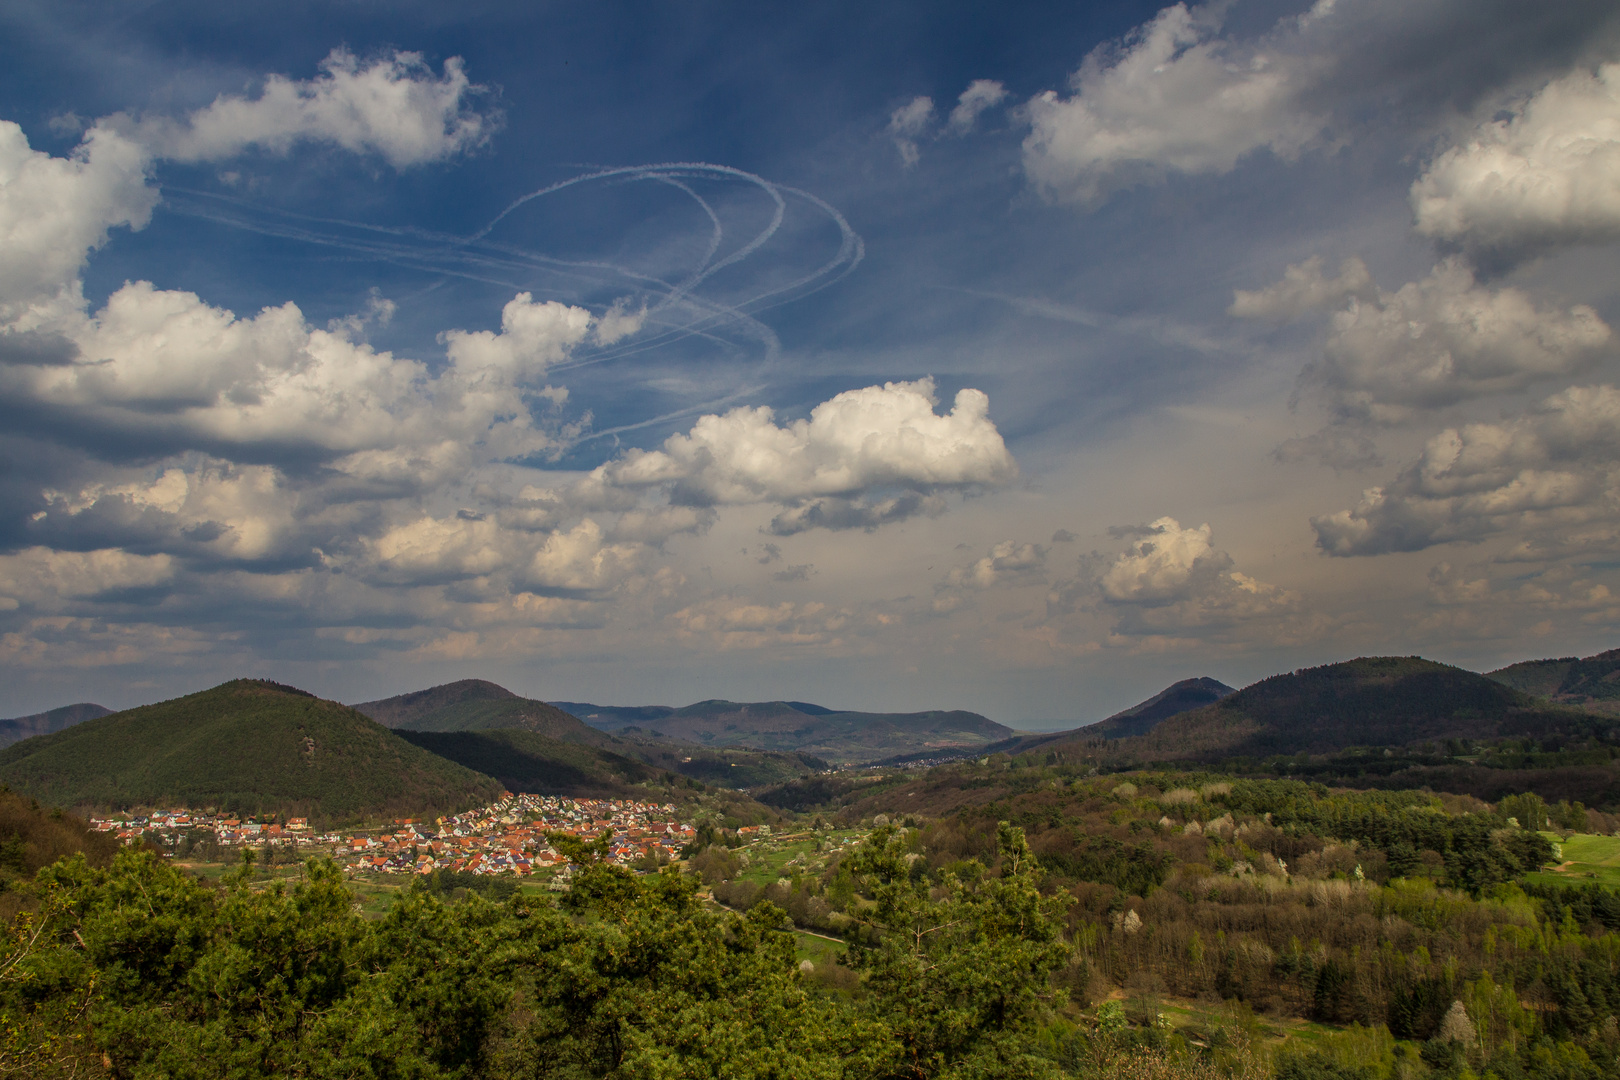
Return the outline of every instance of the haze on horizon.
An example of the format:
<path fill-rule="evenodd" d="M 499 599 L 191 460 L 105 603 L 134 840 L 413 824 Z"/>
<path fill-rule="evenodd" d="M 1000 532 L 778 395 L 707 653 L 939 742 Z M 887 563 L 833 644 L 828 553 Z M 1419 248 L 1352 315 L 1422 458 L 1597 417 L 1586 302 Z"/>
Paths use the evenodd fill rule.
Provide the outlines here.
<path fill-rule="evenodd" d="M 349 702 L 480 676 L 532 697 L 620 704 L 788 698 L 866 710 L 973 709 L 1012 727 L 1094 721 L 1191 675 L 1242 685 L 1274 672 L 1371 653 L 1416 654 L 1476 669 L 1612 648 L 1620 621 L 1620 271 L 1620 8 L 1598 0 L 1052 5 L 576 5 L 292 4 L 259 9 L 19 0 L 0 10 L 0 715 L 88 700 L 125 708 L 244 676 L 269 677 Z"/>

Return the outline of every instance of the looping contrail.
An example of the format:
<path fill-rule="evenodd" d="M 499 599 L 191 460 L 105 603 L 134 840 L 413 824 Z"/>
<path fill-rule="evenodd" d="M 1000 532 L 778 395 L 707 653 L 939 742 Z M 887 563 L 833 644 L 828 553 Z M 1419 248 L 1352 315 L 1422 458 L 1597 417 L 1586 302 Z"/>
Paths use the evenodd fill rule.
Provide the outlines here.
<path fill-rule="evenodd" d="M 733 167 L 702 162 L 669 162 L 593 170 L 537 189 L 514 199 L 472 235 L 457 235 L 411 226 L 384 226 L 273 209 L 230 196 L 171 187 L 165 189 L 167 210 L 259 233 L 341 251 L 358 260 L 380 262 L 437 276 L 441 280 L 462 279 L 511 289 L 570 294 L 583 282 L 598 288 L 625 288 L 640 295 L 647 315 L 644 331 L 613 345 L 585 349 L 557 368 L 567 369 L 650 352 L 687 339 L 707 342 L 734 356 L 758 348 L 768 362 L 780 351 L 776 333 L 756 315 L 823 289 L 847 276 L 864 258 L 864 243 L 841 212 L 814 194 Z M 518 209 L 551 195 L 588 184 L 651 182 L 681 192 L 701 211 L 708 224 L 706 249 L 695 264 L 674 275 L 648 273 L 614 260 L 564 259 L 493 234 Z M 778 236 L 794 203 L 835 225 L 839 234 L 838 248 L 820 265 L 786 281 L 762 286 L 740 297 L 706 296 L 702 288 L 718 274 L 754 258 Z M 739 247 L 722 256 L 727 231 L 722 214 L 695 184 L 703 182 L 740 184 L 756 189 L 770 200 L 771 218 Z M 552 288 L 536 288 L 536 274 L 552 279 Z"/>

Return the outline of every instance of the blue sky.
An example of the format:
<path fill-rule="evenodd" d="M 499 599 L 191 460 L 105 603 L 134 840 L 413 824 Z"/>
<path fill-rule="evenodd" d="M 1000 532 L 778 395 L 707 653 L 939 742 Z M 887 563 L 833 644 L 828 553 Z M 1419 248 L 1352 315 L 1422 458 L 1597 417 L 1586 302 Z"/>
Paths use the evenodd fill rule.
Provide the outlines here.
<path fill-rule="evenodd" d="M 969 707 L 1011 724 L 1093 720 L 1192 674 L 1239 684 L 1281 669 L 1368 653 L 1420 654 L 1476 667 L 1610 648 L 1620 612 L 1620 391 L 1615 391 L 1616 241 L 1620 239 L 1620 18 L 1607 3 L 1236 3 L 1210 5 L 673 5 L 8 3 L 0 15 L 0 713 L 16 714 L 84 698 L 130 706 L 248 673 L 355 701 L 476 674 L 540 697 L 617 703 L 781 696 L 861 708 Z"/>

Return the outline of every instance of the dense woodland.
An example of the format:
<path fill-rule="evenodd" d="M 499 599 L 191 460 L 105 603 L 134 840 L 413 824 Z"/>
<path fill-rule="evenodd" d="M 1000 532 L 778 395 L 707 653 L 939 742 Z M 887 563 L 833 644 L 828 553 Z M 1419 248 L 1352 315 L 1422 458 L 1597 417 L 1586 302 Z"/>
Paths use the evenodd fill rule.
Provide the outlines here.
<path fill-rule="evenodd" d="M 577 874 L 567 892 L 539 894 L 424 878 L 377 920 L 363 918 L 336 867 L 312 860 L 295 884 L 256 882 L 251 864 L 208 884 L 141 850 L 114 851 L 71 819 L 10 795 L 0 799 L 0 879 L 11 925 L 0 961 L 1 1071 L 25 1076 L 696 1077 L 1276 1077 L 1280 1080 L 1415 1078 L 1595 1078 L 1620 1075 L 1620 896 L 1600 887 L 1536 887 L 1519 880 L 1554 856 L 1539 827 L 1597 829 L 1617 824 L 1605 814 L 1524 794 L 1491 805 L 1463 797 L 1338 790 L 1298 781 L 1233 780 L 1186 772 L 1074 777 L 1050 766 L 1005 764 L 938 769 L 916 779 L 862 785 L 800 819 L 812 831 L 860 821 L 872 827 L 864 844 L 826 848 L 765 888 L 737 876 L 749 855 L 718 817 L 699 836 L 684 867 L 641 876 L 601 862 L 601 848 L 572 842 Z M 792 924 L 848 941 L 841 962 L 797 963 Z M 1208 1021 L 1171 1027 L 1154 1006 L 1165 999 L 1199 1003 Z M 1310 1020 L 1313 1039 L 1267 1040 L 1265 1023 Z"/>

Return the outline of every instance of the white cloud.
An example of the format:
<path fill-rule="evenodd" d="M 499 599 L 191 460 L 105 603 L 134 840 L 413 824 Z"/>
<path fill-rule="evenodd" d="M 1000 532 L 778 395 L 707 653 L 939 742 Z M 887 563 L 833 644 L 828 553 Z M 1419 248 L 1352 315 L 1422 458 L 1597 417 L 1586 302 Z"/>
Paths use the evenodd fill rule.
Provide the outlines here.
<path fill-rule="evenodd" d="M 1312 518 L 1318 544 L 1328 554 L 1344 556 L 1418 550 L 1449 541 L 1475 541 L 1511 530 L 1557 536 L 1593 523 L 1620 520 L 1620 390 L 1602 385 L 1571 388 L 1549 397 L 1522 416 L 1498 423 L 1476 423 L 1446 430 L 1430 439 L 1418 461 L 1387 485 L 1368 489 L 1354 508 Z"/>
<path fill-rule="evenodd" d="M 445 61 L 442 75 L 435 75 L 420 53 L 401 51 L 365 64 L 342 48 L 333 50 L 320 64 L 321 74 L 310 80 L 296 81 L 274 74 L 267 77 L 257 98 L 221 94 L 212 104 L 189 115 L 184 122 L 150 117 L 130 126 L 134 135 L 158 157 L 179 161 L 211 161 L 232 157 L 252 145 L 283 154 L 299 141 L 326 142 L 356 153 L 377 153 L 397 169 L 442 160 L 486 142 L 500 122 L 497 114 L 475 111 L 471 100 L 487 88 L 470 83 L 458 56 Z"/>
<path fill-rule="evenodd" d="M 698 637 L 723 649 L 752 649 L 776 646 L 843 645 L 841 633 L 849 629 L 853 617 L 849 611 L 832 607 L 820 602 L 799 603 L 784 601 L 773 604 L 741 599 L 718 597 L 681 608 L 670 617 L 680 638 Z"/>
<path fill-rule="evenodd" d="M 970 132 L 984 112 L 1001 104 L 1008 96 L 1008 92 L 1001 82 L 985 79 L 977 79 L 959 96 L 958 103 L 949 114 L 948 127 L 951 132 L 958 135 Z"/>
<path fill-rule="evenodd" d="M 115 292 L 101 311 L 66 334 L 78 352 L 72 363 L 9 364 L 0 370 L 0 388 L 14 401 L 31 401 L 95 429 L 144 436 L 157 442 L 209 447 L 295 447 L 320 453 L 354 475 L 380 478 L 435 461 L 447 468 L 463 468 L 471 457 L 495 458 L 533 453 L 554 445 L 557 437 L 530 411 L 533 397 L 559 401 L 567 391 L 533 385 L 548 365 L 566 356 L 593 326 L 589 311 L 552 302 L 536 303 L 523 293 L 505 306 L 502 333 L 449 331 L 450 366 L 432 377 L 424 364 L 350 340 L 348 322 L 339 320 L 337 332 L 312 328 L 291 302 L 248 318 L 205 304 L 193 293 L 155 289 L 149 282 L 133 282 Z"/>
<path fill-rule="evenodd" d="M 534 302 L 529 292 L 519 293 L 503 307 L 501 332 L 452 330 L 440 335 L 451 360 L 470 382 L 492 377 L 497 385 L 528 381 L 543 374 L 547 366 L 559 362 L 586 337 L 594 321 L 585 309 L 552 301 Z M 614 321 L 608 333 L 616 340 L 640 326 L 626 330 L 625 323 L 636 321 L 620 312 L 609 317 Z"/>
<path fill-rule="evenodd" d="M 1283 280 L 1262 291 L 1237 293 L 1231 312 L 1251 316 L 1291 316 L 1311 307 L 1335 305 L 1348 297 L 1348 305 L 1334 314 L 1321 358 L 1306 367 L 1304 380 L 1322 387 L 1339 417 L 1381 423 L 1402 423 L 1419 410 L 1452 405 L 1469 398 L 1522 389 L 1539 379 L 1574 374 L 1595 361 L 1611 339 L 1610 329 L 1590 306 L 1576 305 L 1564 310 L 1539 306 L 1519 288 L 1481 288 L 1467 264 L 1453 258 L 1437 265 L 1428 277 L 1391 293 L 1373 287 L 1360 260 L 1346 260 L 1338 280 L 1324 279 L 1318 259 L 1288 268 Z"/>
<path fill-rule="evenodd" d="M 1212 12 L 1177 3 L 1140 28 L 1118 50 L 1100 49 L 1090 54 L 1071 80 L 1075 94 L 1066 98 L 1047 90 L 1024 107 L 1033 131 L 1024 142 L 1024 167 L 1036 186 L 1051 197 L 1093 205 L 1119 189 L 1159 180 L 1171 173 L 1224 174 L 1247 154 L 1265 148 L 1284 158 L 1292 158 L 1316 139 L 1325 121 L 1301 102 L 1311 78 L 1311 61 L 1261 42 L 1247 43 L 1216 37 L 1219 26 Z M 1288 19 L 1278 27 L 1298 26 L 1299 19 Z"/>
<path fill-rule="evenodd" d="M 860 529 L 872 531 L 884 525 L 920 516 L 937 517 L 945 512 L 947 504 L 942 496 L 908 492 L 886 498 L 820 498 L 785 510 L 772 519 L 768 527 L 773 535 L 788 536 L 818 528 L 833 530 Z"/>
<path fill-rule="evenodd" d="M 917 141 L 932 122 L 934 113 L 934 103 L 930 97 L 919 96 L 892 111 L 887 129 L 900 155 L 903 166 L 908 168 L 914 166 L 920 158 Z"/>
<path fill-rule="evenodd" d="M 1312 310 L 1335 306 L 1348 299 L 1373 300 L 1378 296 L 1370 274 L 1363 260 L 1353 257 L 1343 260 L 1337 279 L 1323 276 L 1321 256 L 1314 256 L 1301 263 L 1287 266 L 1282 279 L 1272 285 L 1257 291 L 1236 290 L 1228 313 L 1236 317 L 1290 320 Z"/>
<path fill-rule="evenodd" d="M 1608 63 L 1592 71 L 1577 71 L 1546 85 L 1509 118 L 1481 125 L 1467 142 L 1445 150 L 1412 186 L 1411 200 L 1420 234 L 1509 255 L 1557 244 L 1602 242 L 1620 237 L 1620 64 Z"/>
<path fill-rule="evenodd" d="M 1210 525 L 1183 528 L 1175 518 L 1163 517 L 1144 527 L 1128 530 L 1138 537 L 1095 577 L 1093 584 L 1103 605 L 1118 617 L 1113 633 L 1127 637 L 1202 634 L 1228 629 L 1240 623 L 1284 615 L 1298 608 L 1298 595 L 1235 570 L 1231 556 L 1213 546 Z M 1053 601 L 1062 602 L 1061 587 Z"/>
<path fill-rule="evenodd" d="M 60 551 L 36 545 L 12 555 L 0 556 L 0 610 L 16 608 L 20 603 L 49 604 L 65 599 L 89 598 L 110 592 L 165 584 L 173 579 L 176 570 L 175 561 L 165 554 L 142 556 L 118 549 L 106 549 L 84 552 Z"/>
<path fill-rule="evenodd" d="M 1044 568 L 1047 550 L 1039 545 L 1008 540 L 995 544 L 985 556 L 966 567 L 953 569 L 944 580 L 947 586 L 970 586 L 981 589 L 1012 580 L 1026 580 L 1039 574 Z"/>
<path fill-rule="evenodd" d="M 36 514 L 31 528 L 40 536 L 62 542 L 73 536 L 100 536 L 124 544 L 159 549 L 195 557 L 238 562 L 309 560 L 316 542 L 299 521 L 303 514 L 298 493 L 289 489 L 279 471 L 271 466 L 238 466 L 216 460 L 190 468 L 168 467 L 155 478 L 119 484 L 93 483 L 75 492 L 44 491 L 45 509 Z"/>
<path fill-rule="evenodd" d="M 59 321 L 81 310 L 83 303 L 78 275 L 88 253 L 105 243 L 110 229 L 123 225 L 137 230 L 147 225 L 159 192 L 147 184 L 147 160 L 139 145 L 107 129 L 93 128 L 70 158 L 59 158 L 31 149 L 20 126 L 0 120 L 0 325 L 19 331 L 58 329 Z"/>
<path fill-rule="evenodd" d="M 1017 475 L 1017 466 L 988 414 L 988 396 L 975 389 L 960 390 L 949 413 L 938 416 L 933 381 L 926 379 L 846 391 L 815 407 L 809 418 L 778 426 L 770 407 L 742 408 L 700 418 L 688 433 L 671 436 L 658 451 L 634 450 L 594 471 L 580 493 L 668 489 L 673 503 L 697 506 L 776 503 L 794 508 L 776 531 L 786 533 L 817 525 L 828 527 L 867 526 L 939 508 L 927 498 L 941 491 L 986 488 L 1005 484 Z M 883 489 L 899 489 L 901 494 L 886 497 Z"/>
<path fill-rule="evenodd" d="M 1047 548 L 1037 544 L 1006 540 L 993 545 L 984 556 L 967 565 L 953 568 L 936 584 L 932 610 L 937 614 L 944 614 L 961 606 L 967 590 L 983 590 L 998 586 L 1011 587 L 1042 584 L 1045 580 Z"/>
<path fill-rule="evenodd" d="M 1126 549 L 1097 580 L 1103 597 L 1111 603 L 1163 603 L 1184 598 L 1196 578 L 1206 578 L 1224 573 L 1231 564 L 1230 557 L 1211 546 L 1211 528 L 1207 523 L 1196 528 L 1183 529 L 1175 519 L 1163 516 L 1141 530 L 1141 536 Z"/>
<path fill-rule="evenodd" d="M 584 593 L 612 587 L 639 567 L 643 551 L 640 545 L 608 542 L 601 527 L 592 519 L 586 518 L 569 531 L 552 533 L 531 559 L 523 582 L 528 588 L 569 593 Z"/>

